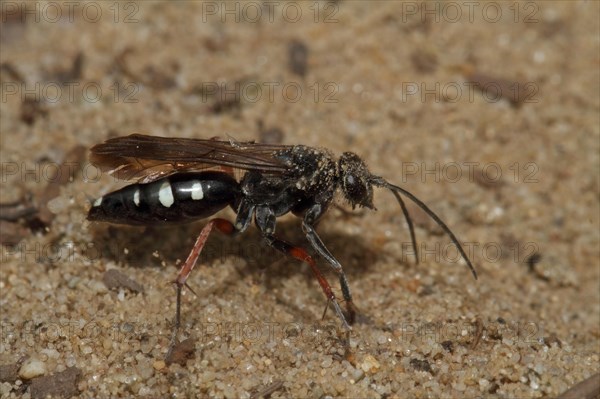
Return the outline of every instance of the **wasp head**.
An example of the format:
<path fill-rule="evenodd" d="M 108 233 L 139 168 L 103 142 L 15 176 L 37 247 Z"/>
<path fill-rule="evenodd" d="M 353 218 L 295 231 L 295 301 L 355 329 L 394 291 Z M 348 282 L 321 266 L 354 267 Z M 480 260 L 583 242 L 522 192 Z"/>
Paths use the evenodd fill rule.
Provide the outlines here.
<path fill-rule="evenodd" d="M 338 162 L 338 166 L 341 188 L 345 197 L 355 209 L 356 205 L 366 208 L 375 209 L 373 205 L 373 187 L 370 181 L 371 175 L 365 163 L 355 154 L 350 152 L 343 153 Z"/>

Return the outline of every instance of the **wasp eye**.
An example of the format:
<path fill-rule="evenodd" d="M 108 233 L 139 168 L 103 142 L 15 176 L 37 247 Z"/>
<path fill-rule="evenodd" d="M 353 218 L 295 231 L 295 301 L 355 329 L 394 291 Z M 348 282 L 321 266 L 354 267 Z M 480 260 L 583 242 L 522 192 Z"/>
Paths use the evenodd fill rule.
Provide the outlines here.
<path fill-rule="evenodd" d="M 351 175 L 347 175 L 344 180 L 344 192 L 346 197 L 351 203 L 353 208 L 358 204 L 362 203 L 367 193 L 366 188 L 355 176 Z"/>
<path fill-rule="evenodd" d="M 358 178 L 351 174 L 347 174 L 345 178 L 345 191 L 350 198 L 358 200 L 353 202 L 360 202 L 359 200 L 364 196 L 366 192 L 366 188 L 364 184 Z"/>

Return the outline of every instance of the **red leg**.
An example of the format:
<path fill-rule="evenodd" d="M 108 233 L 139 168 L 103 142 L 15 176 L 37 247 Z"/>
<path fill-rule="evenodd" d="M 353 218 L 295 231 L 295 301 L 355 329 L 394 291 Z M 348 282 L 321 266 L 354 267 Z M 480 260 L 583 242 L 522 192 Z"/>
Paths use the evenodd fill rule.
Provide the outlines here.
<path fill-rule="evenodd" d="M 230 222 L 224 219 L 216 218 L 208 222 L 208 223 L 201 231 L 196 241 L 192 250 L 183 265 L 174 283 L 181 287 L 185 285 L 187 279 L 195 266 L 208 237 L 214 227 L 226 235 L 232 235 L 236 232 L 234 225 Z"/>
<path fill-rule="evenodd" d="M 210 220 L 200 233 L 190 253 L 181 268 L 177 277 L 173 282 L 177 287 L 176 315 L 174 329 L 167 357 L 169 358 L 175 343 L 180 324 L 181 302 L 181 291 L 183 286 L 187 286 L 186 281 L 195 266 L 203 248 L 213 228 L 216 228 L 223 233 L 228 235 L 232 235 L 236 233 L 236 229 L 232 223 L 224 219 L 218 218 Z"/>
<path fill-rule="evenodd" d="M 347 330 L 351 329 L 337 301 L 329 283 L 318 268 L 313 258 L 303 248 L 292 245 L 287 242 L 273 236 L 266 236 L 265 238 L 271 247 L 279 251 L 300 261 L 305 262 L 310 266 L 328 300 L 328 304 L 332 304 L 338 316 Z"/>

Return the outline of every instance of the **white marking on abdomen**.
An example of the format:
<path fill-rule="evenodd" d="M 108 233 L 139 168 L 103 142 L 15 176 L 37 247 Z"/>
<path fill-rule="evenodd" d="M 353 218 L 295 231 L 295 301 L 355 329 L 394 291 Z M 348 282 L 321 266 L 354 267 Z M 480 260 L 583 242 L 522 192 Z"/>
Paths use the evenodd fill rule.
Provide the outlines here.
<path fill-rule="evenodd" d="M 103 198 L 104 197 L 101 197 L 97 198 L 93 204 L 94 207 L 99 207 L 101 205 Z"/>
<path fill-rule="evenodd" d="M 165 180 L 160 187 L 158 195 L 159 199 L 159 202 L 164 206 L 168 208 L 169 207 L 174 203 L 174 197 L 172 191 L 171 186 L 168 180 Z"/>
<path fill-rule="evenodd" d="M 191 198 L 194 200 L 202 200 L 204 196 L 202 185 L 199 181 L 194 181 L 192 185 L 191 192 Z"/>
<path fill-rule="evenodd" d="M 135 205 L 138 206 L 140 205 L 140 193 L 139 189 L 136 189 L 133 196 L 133 200 Z"/>

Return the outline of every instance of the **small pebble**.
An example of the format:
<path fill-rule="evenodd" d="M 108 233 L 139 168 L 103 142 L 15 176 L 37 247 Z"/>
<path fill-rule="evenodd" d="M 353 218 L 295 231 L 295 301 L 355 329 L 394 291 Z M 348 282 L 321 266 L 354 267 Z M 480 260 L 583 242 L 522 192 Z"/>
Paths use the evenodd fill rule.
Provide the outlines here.
<path fill-rule="evenodd" d="M 19 370 L 19 377 L 25 380 L 29 380 L 43 375 L 47 372 L 45 363 L 40 360 L 36 358 L 31 358 L 26 360 L 23 364 Z"/>
<path fill-rule="evenodd" d="M 303 77 L 306 75 L 308 64 L 308 47 L 302 42 L 298 40 L 293 40 L 289 45 L 288 49 L 289 65 L 290 70 L 295 74 Z"/>
<path fill-rule="evenodd" d="M 366 355 L 363 361 L 360 365 L 360 367 L 365 373 L 371 371 L 375 371 L 380 368 L 380 364 L 379 363 L 374 357 L 370 355 Z"/>
<path fill-rule="evenodd" d="M 77 284 L 81 281 L 81 278 L 77 277 L 70 278 L 67 284 L 68 288 L 72 289 L 76 288 Z"/>
<path fill-rule="evenodd" d="M 165 369 L 166 363 L 162 360 L 158 360 L 153 363 L 153 368 L 158 371 L 163 369 L 164 367 Z"/>
<path fill-rule="evenodd" d="M 142 380 L 146 381 L 154 375 L 154 363 L 150 364 L 150 360 L 146 358 L 143 358 L 138 360 L 138 362 L 137 369 Z"/>
<path fill-rule="evenodd" d="M 359 369 L 355 369 L 353 373 L 352 374 L 352 379 L 349 381 L 353 384 L 354 384 L 360 381 L 364 378 L 365 374 L 364 374 L 363 370 Z"/>
<path fill-rule="evenodd" d="M 56 359 L 60 358 L 60 353 L 55 349 L 44 349 L 40 351 L 42 352 L 41 353 L 47 356 L 52 359 Z"/>
<path fill-rule="evenodd" d="M 326 356 L 322 362 L 321 365 L 323 368 L 328 368 L 332 365 L 333 361 L 332 357 L 330 356 Z"/>
<path fill-rule="evenodd" d="M 11 392 L 12 388 L 11 384 L 7 382 L 5 382 L 0 384 L 0 396 L 3 397 L 8 397 L 9 393 Z"/>
<path fill-rule="evenodd" d="M 108 292 L 108 290 L 106 286 L 101 281 L 95 280 L 93 280 L 89 282 L 88 286 L 92 292 L 94 292 L 98 294 L 102 294 Z"/>
<path fill-rule="evenodd" d="M 108 350 L 112 348 L 113 341 L 107 338 L 106 338 L 102 340 L 102 347 L 106 350 Z"/>
<path fill-rule="evenodd" d="M 463 382 L 460 382 L 452 384 L 452 386 L 455 390 L 460 391 L 465 391 L 466 387 L 466 386 Z"/>

